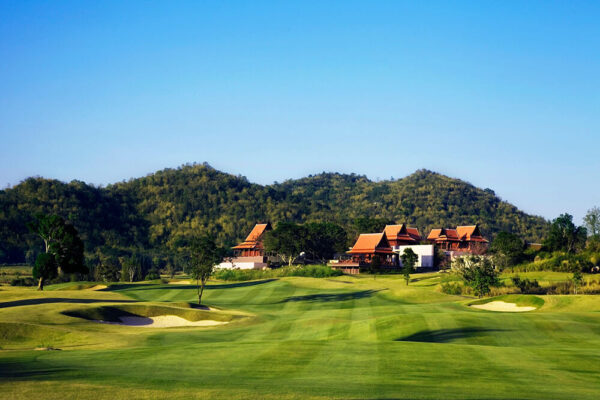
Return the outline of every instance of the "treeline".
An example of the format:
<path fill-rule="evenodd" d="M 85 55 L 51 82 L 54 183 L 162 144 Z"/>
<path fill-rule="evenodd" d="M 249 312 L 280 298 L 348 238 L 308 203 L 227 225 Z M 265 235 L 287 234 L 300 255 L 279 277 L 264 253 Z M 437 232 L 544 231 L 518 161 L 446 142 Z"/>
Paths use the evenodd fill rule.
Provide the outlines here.
<path fill-rule="evenodd" d="M 206 164 L 191 164 L 175 169 L 166 169 L 147 176 L 99 188 L 76 180 L 68 183 L 37 177 L 27 179 L 14 187 L 0 191 L 0 263 L 31 263 L 42 250 L 41 240 L 27 230 L 27 225 L 36 213 L 57 214 L 72 222 L 77 229 L 85 245 L 86 260 L 99 265 L 119 262 L 120 268 L 128 257 L 153 260 L 152 264 L 164 267 L 176 263 L 177 249 L 201 232 L 214 235 L 221 246 L 230 247 L 245 237 L 257 221 L 306 223 L 327 222 L 344 228 L 347 238 L 347 245 L 351 245 L 361 231 L 379 231 L 387 223 L 398 222 L 417 226 L 424 236 L 434 227 L 479 223 L 482 230 L 490 239 L 499 231 L 513 232 L 528 241 L 539 241 L 548 230 L 548 223 L 543 218 L 528 215 L 498 197 L 490 190 L 479 189 L 465 182 L 422 169 L 403 179 L 374 182 L 364 176 L 327 173 L 270 185 L 253 184 L 243 177 L 220 172 Z"/>

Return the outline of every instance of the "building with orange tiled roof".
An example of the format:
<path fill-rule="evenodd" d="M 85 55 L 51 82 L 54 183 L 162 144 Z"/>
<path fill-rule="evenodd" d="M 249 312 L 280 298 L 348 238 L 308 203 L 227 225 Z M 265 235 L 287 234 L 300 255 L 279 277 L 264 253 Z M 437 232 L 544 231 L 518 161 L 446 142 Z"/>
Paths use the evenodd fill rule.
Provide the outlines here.
<path fill-rule="evenodd" d="M 427 240 L 434 244 L 442 250 L 450 251 L 471 252 L 478 248 L 487 246 L 488 240 L 483 237 L 477 224 L 468 226 L 459 226 L 455 229 L 440 228 L 436 229 L 432 229 L 427 238 Z"/>
<path fill-rule="evenodd" d="M 382 268 L 392 268 L 397 266 L 396 256 L 387 239 L 385 233 L 381 233 L 374 233 L 360 234 L 356 242 L 348 252 L 346 257 L 329 264 L 332 268 L 341 270 L 349 274 L 358 274 L 361 270 L 369 267 L 377 257 Z"/>
<path fill-rule="evenodd" d="M 417 228 L 410 228 L 405 225 L 407 224 L 401 224 L 397 225 L 385 225 L 384 231 L 386 238 L 391 247 L 395 249 L 396 248 L 403 245 L 413 245 L 417 244 L 421 241 L 421 237 Z"/>
<path fill-rule="evenodd" d="M 255 269 L 266 268 L 269 261 L 273 262 L 274 258 L 265 253 L 263 244 L 264 234 L 273 228 L 270 223 L 260 223 L 255 225 L 250 233 L 243 242 L 233 247 L 234 257 L 225 259 L 219 266 L 221 268 L 230 269 L 234 268 L 245 269 Z"/>
<path fill-rule="evenodd" d="M 264 233 L 272 229 L 271 224 L 269 223 L 262 223 L 260 224 L 256 224 L 250 233 L 243 242 L 233 247 L 234 253 L 236 257 L 242 257 L 263 256 L 264 254 L 263 241 Z"/>

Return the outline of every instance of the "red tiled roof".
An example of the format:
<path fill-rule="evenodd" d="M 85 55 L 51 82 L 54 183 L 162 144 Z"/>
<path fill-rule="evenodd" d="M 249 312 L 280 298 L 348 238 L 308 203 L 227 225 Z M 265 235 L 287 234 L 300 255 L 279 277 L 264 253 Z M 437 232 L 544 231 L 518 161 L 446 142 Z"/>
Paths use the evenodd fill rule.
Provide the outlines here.
<path fill-rule="evenodd" d="M 477 224 L 472 226 L 459 226 L 455 229 L 447 229 L 443 228 L 439 229 L 432 229 L 430 233 L 427 238 L 428 240 L 443 241 L 465 241 L 488 242 L 485 238 L 482 237 Z"/>
<path fill-rule="evenodd" d="M 233 249 L 251 249 L 258 248 L 262 247 L 261 238 L 266 231 L 271 229 L 270 223 L 265 224 L 256 224 L 255 226 L 245 240 L 245 241 L 233 247 Z"/>
<path fill-rule="evenodd" d="M 457 229 L 458 234 L 461 240 L 485 242 L 488 241 L 484 238 L 482 236 L 477 225 L 470 226 L 458 226 Z"/>
<path fill-rule="evenodd" d="M 415 242 L 421 240 L 421 237 L 417 228 L 410 228 L 403 224 L 398 225 L 386 225 L 384 232 L 388 241 L 393 240 L 406 241 L 411 242 Z"/>
<path fill-rule="evenodd" d="M 422 239 L 419 231 L 418 228 L 415 228 L 407 227 L 407 230 L 408 234 L 416 240 L 419 241 Z"/>
<path fill-rule="evenodd" d="M 371 233 L 367 234 L 360 234 L 360 235 L 355 244 L 350 251 L 347 252 L 350 254 L 362 254 L 383 253 L 387 253 L 392 254 L 393 252 L 386 238 L 384 233 Z"/>

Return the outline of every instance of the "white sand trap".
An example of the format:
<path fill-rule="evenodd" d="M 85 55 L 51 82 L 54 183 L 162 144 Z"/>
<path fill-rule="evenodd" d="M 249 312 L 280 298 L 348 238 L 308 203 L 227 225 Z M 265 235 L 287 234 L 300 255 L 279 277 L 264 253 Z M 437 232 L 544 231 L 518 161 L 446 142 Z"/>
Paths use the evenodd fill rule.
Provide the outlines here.
<path fill-rule="evenodd" d="M 118 318 L 123 322 L 117 323 L 118 322 L 97 321 L 103 323 L 138 327 L 157 328 L 182 327 L 197 326 L 215 326 L 229 323 L 226 321 L 204 320 L 196 321 L 189 321 L 176 315 L 162 315 L 164 316 L 146 317 L 138 317 L 130 316 Z"/>
<path fill-rule="evenodd" d="M 90 287 L 89 290 L 99 290 L 106 289 L 107 287 L 107 285 L 95 285 L 97 286 Z"/>
<path fill-rule="evenodd" d="M 178 281 L 170 281 L 169 284 L 188 285 L 192 284 L 189 282 L 191 281 L 180 280 Z"/>
<path fill-rule="evenodd" d="M 485 310 L 503 312 L 524 312 L 536 310 L 536 307 L 528 306 L 518 306 L 514 303 L 509 303 L 502 301 L 493 301 L 488 303 L 476 305 L 471 305 L 471 307 Z"/>

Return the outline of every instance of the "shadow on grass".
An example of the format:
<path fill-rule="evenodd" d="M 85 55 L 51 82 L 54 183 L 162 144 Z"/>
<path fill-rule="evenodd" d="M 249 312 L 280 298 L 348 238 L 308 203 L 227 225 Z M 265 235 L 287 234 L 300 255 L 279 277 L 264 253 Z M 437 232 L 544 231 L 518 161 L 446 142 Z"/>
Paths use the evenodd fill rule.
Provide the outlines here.
<path fill-rule="evenodd" d="M 289 297 L 280 301 L 279 303 L 294 302 L 338 302 L 351 300 L 355 300 L 367 298 L 372 296 L 381 290 L 366 290 L 364 291 L 353 292 L 347 293 L 327 293 L 307 295 Z"/>
<path fill-rule="evenodd" d="M 473 327 L 467 327 L 469 328 L 455 329 L 451 329 L 427 330 L 418 332 L 401 338 L 395 339 L 395 341 L 428 342 L 426 343 L 445 343 L 452 342 L 457 340 L 478 337 L 484 336 L 488 333 L 507 331 L 502 329 L 477 328 Z"/>
<path fill-rule="evenodd" d="M 45 304 L 60 303 L 74 303 L 78 304 L 97 303 L 133 303 L 138 301 L 132 300 L 111 300 L 89 299 L 60 298 L 37 298 L 35 299 L 26 299 L 7 302 L 0 303 L 0 308 L 5 308 L 22 306 L 35 305 Z"/>
<path fill-rule="evenodd" d="M 185 285 L 181 284 L 177 285 L 167 284 L 163 284 L 159 285 L 155 284 L 115 284 L 106 289 L 101 289 L 104 291 L 116 291 L 132 289 L 139 290 L 169 290 L 171 289 L 196 290 L 196 283 Z M 210 284 L 205 286 L 205 290 L 222 289 L 244 287 L 249 287 L 272 282 L 278 279 L 264 279 L 266 280 L 239 282 L 228 284 Z"/>

